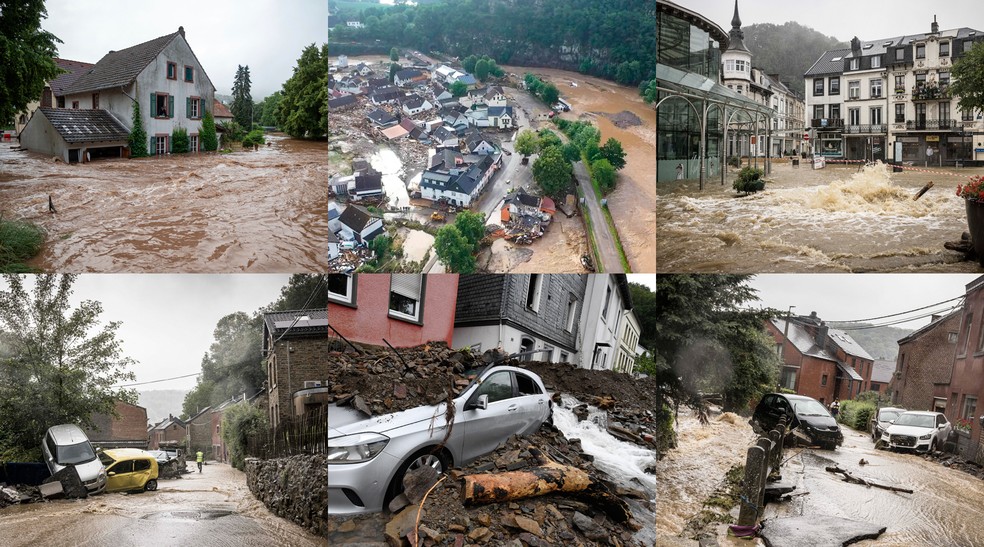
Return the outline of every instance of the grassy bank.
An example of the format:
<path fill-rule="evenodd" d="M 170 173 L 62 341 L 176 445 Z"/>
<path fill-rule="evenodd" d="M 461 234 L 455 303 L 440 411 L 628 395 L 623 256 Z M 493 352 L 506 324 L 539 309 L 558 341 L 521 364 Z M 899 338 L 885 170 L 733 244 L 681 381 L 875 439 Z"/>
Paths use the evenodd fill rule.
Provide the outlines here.
<path fill-rule="evenodd" d="M 29 273 L 36 272 L 36 269 L 26 265 L 26 261 L 35 256 L 39 253 L 45 240 L 45 232 L 39 227 L 26 221 L 16 221 L 0 219 L 0 273 Z"/>
<path fill-rule="evenodd" d="M 622 267 L 625 273 L 631 273 L 632 271 L 627 259 L 619 234 L 607 205 L 601 206 L 609 230 L 613 237 Z M 586 155 L 582 151 L 582 162 L 589 174 L 592 186 L 596 196 L 604 196 L 604 195 L 592 171 L 590 163 L 587 159 Z"/>

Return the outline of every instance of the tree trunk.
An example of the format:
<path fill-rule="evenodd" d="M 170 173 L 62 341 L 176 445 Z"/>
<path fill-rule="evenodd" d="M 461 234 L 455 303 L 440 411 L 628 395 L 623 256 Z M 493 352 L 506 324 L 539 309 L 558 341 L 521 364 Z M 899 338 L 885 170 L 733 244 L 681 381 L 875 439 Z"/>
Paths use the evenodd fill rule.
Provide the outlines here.
<path fill-rule="evenodd" d="M 535 448 L 529 448 L 530 453 L 540 465 L 526 470 L 489 474 L 468 475 L 464 477 L 463 501 L 466 506 L 515 500 L 538 496 L 553 492 L 579 492 L 587 489 L 592 483 L 588 474 L 579 468 L 560 465 L 547 457 Z"/>

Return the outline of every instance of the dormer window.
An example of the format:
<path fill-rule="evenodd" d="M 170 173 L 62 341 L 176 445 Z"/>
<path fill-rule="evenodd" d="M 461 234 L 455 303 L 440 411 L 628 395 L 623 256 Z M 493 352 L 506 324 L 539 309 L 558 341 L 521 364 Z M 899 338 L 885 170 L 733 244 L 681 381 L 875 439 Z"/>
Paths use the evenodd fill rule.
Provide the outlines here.
<path fill-rule="evenodd" d="M 904 60 L 905 54 L 905 50 L 902 48 L 898 48 L 900 49 L 896 49 L 895 53 L 896 53 L 895 57 L 897 61 L 901 61 Z"/>
<path fill-rule="evenodd" d="M 916 50 L 915 57 L 918 59 L 924 59 L 925 57 L 925 44 L 920 44 L 916 45 Z"/>
<path fill-rule="evenodd" d="M 850 62 L 850 69 L 848 70 L 858 70 L 859 68 L 859 59 L 851 59 Z"/>
<path fill-rule="evenodd" d="M 880 68 L 880 56 L 872 56 L 871 59 L 871 68 Z"/>
<path fill-rule="evenodd" d="M 948 57 L 950 54 L 949 46 L 949 42 L 940 42 L 939 47 L 939 57 Z"/>
<path fill-rule="evenodd" d="M 176 80 L 177 78 L 177 64 L 172 62 L 167 62 L 167 70 L 166 77 L 167 79 Z"/>

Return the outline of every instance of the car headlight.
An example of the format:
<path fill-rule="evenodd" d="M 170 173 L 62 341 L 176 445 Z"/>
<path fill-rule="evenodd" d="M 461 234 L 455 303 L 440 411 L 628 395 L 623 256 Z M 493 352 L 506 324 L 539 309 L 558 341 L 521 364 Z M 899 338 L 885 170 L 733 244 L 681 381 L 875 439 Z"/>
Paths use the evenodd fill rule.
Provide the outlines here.
<path fill-rule="evenodd" d="M 101 468 L 97 476 L 97 481 L 102 482 L 106 480 L 107 476 L 105 468 Z"/>
<path fill-rule="evenodd" d="M 922 440 L 929 440 L 932 436 L 932 434 L 925 434 L 927 435 L 920 436 L 919 439 Z"/>
<path fill-rule="evenodd" d="M 328 440 L 328 463 L 357 463 L 371 460 L 382 451 L 390 439 L 383 435 L 375 433 L 361 433 Z"/>

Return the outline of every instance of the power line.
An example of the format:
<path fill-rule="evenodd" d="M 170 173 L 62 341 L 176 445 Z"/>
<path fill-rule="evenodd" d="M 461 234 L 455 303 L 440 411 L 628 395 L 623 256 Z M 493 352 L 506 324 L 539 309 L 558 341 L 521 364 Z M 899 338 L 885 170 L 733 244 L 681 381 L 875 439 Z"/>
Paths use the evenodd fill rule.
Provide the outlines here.
<path fill-rule="evenodd" d="M 201 375 L 202 373 L 200 372 L 186 375 L 163 379 L 145 382 L 112 386 L 110 387 L 130 387 L 150 384 L 163 382 L 178 379 Z"/>
<path fill-rule="evenodd" d="M 857 323 L 899 316 L 917 311 L 919 311 L 964 298 L 966 295 L 961 295 L 957 297 L 922 307 L 909 310 L 893 314 L 870 318 L 844 321 L 827 321 L 827 323 Z"/>
<path fill-rule="evenodd" d="M 890 326 L 909 322 L 938 315 L 948 315 L 961 306 L 953 306 L 945 310 L 942 309 L 910 318 L 904 318 L 898 319 L 884 323 L 872 325 L 862 325 L 854 327 L 838 327 L 839 330 L 849 331 L 853 331 L 870 329 Z"/>

